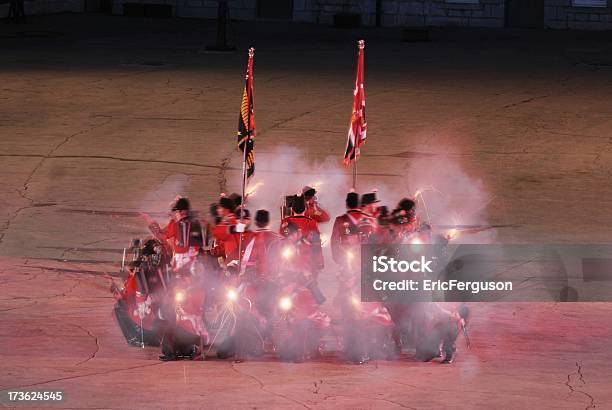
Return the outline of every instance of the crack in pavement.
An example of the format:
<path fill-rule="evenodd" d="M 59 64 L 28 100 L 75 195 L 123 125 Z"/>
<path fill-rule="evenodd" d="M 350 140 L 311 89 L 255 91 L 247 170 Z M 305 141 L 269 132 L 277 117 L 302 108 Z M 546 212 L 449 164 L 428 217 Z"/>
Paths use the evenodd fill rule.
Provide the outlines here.
<path fill-rule="evenodd" d="M 300 113 L 288 118 L 282 120 L 278 122 L 277 122 L 269 127 L 258 132 L 258 136 L 260 136 L 268 131 L 278 128 L 282 127 L 282 125 L 313 113 L 312 111 L 307 111 Z"/>
<path fill-rule="evenodd" d="M 38 302 L 39 301 L 34 301 L 33 303 L 26 305 L 12 308 L 6 309 L 4 309 L 0 310 L 0 312 L 6 312 L 21 309 L 33 306 L 37 304 Z"/>
<path fill-rule="evenodd" d="M 129 158 L 112 156 L 98 155 L 57 155 L 27 154 L 0 154 L 0 157 L 13 157 L 20 158 L 18 157 L 33 158 L 42 158 L 43 160 L 50 159 L 100 159 L 113 160 L 125 162 L 159 163 L 161 164 L 193 166 L 191 167 L 219 169 L 221 166 L 203 164 L 191 162 L 172 161 L 152 159 Z"/>
<path fill-rule="evenodd" d="M 325 394 L 324 401 L 330 398 L 339 397 L 353 398 L 353 399 L 357 398 L 369 400 L 382 401 L 393 404 L 402 408 L 405 408 L 413 410 L 417 410 L 417 408 L 405 405 L 402 403 L 383 398 L 378 397 L 364 396 L 353 395 L 331 394 Z"/>
<path fill-rule="evenodd" d="M 82 270 L 78 269 L 58 268 L 45 266 L 35 265 L 18 265 L 21 267 L 30 267 L 44 269 L 50 271 L 68 274 L 72 274 L 76 273 L 80 274 L 98 276 L 102 275 L 103 276 L 108 276 L 120 278 L 123 277 L 119 274 L 111 274 L 106 271 L 102 271 Z"/>
<path fill-rule="evenodd" d="M 52 157 L 54 153 L 73 138 L 80 135 L 90 132 L 97 128 L 101 127 L 111 122 L 112 118 L 99 124 L 94 125 L 84 130 L 79 131 L 68 136 L 62 141 L 58 144 L 47 154 L 41 157 L 41 161 L 36 165 L 23 184 L 23 188 L 24 194 L 28 190 L 31 179 L 37 171 L 43 164 L 48 158 Z"/>
<path fill-rule="evenodd" d="M 47 159 L 52 158 L 54 153 L 73 138 L 86 133 L 110 123 L 113 119 L 110 119 L 99 124 L 94 125 L 84 130 L 82 130 L 67 136 L 58 144 L 45 155 L 40 154 L 36 155 L 10 155 L 4 154 L 0 156 L 7 157 L 23 157 L 42 158 L 29 174 L 22 185 L 22 189 L 17 191 L 20 197 L 29 201 L 29 205 L 19 208 L 11 214 L 7 220 L 0 236 L 0 243 L 2 243 L 4 239 L 12 221 L 25 209 L 32 207 L 34 203 L 33 199 L 27 196 L 26 192 L 29 188 L 29 185 L 34 175 Z"/>
<path fill-rule="evenodd" d="M 585 409 L 586 410 L 596 407 L 594 397 L 587 393 L 583 391 L 576 388 L 572 383 L 571 377 L 574 375 L 578 376 L 578 381 L 585 385 L 586 385 L 582 371 L 582 366 L 579 362 L 575 362 L 576 371 L 567 375 L 567 379 L 564 384 L 567 386 L 570 391 L 569 396 L 575 392 L 580 393 L 587 397 L 591 401 Z"/>
<path fill-rule="evenodd" d="M 540 96 L 537 96 L 533 97 L 514 103 L 506 105 L 503 108 L 507 109 L 508 108 L 514 107 L 520 105 L 535 101 L 536 100 L 548 97 L 548 95 L 544 95 Z"/>
<path fill-rule="evenodd" d="M 37 249 L 45 249 L 62 250 L 65 252 L 93 253 L 115 253 L 122 254 L 122 248 L 97 248 L 79 247 L 79 246 L 67 248 L 60 246 L 36 246 Z M 102 240 L 95 242 L 104 242 L 107 238 Z M 119 237 L 116 236 L 108 239 L 115 239 Z M 82 244 L 88 246 L 91 244 Z M 40 259 L 45 259 L 43 258 L 37 258 Z"/>
<path fill-rule="evenodd" d="M 100 264 L 114 266 L 120 266 L 120 262 L 116 262 L 103 260 L 89 259 L 72 259 L 68 258 L 64 255 L 67 251 L 71 251 L 73 249 L 68 247 L 58 258 L 40 257 L 31 257 L 30 259 L 34 261 L 51 261 L 64 263 L 69 264 Z"/>
<path fill-rule="evenodd" d="M 100 347 L 98 339 L 99 338 L 92 333 L 88 329 L 76 324 L 65 322 L 63 322 L 73 326 L 74 326 L 82 330 L 87 333 L 87 335 L 93 339 L 94 339 L 95 346 L 95 350 L 90 354 L 88 358 L 79 362 L 75 364 L 77 366 L 87 362 L 95 358 L 96 355 L 99 351 Z"/>
<path fill-rule="evenodd" d="M 99 372 L 95 372 L 81 375 L 69 376 L 58 378 L 30 384 L 24 385 L 13 386 L 8 388 L 4 388 L 0 389 L 0 391 L 9 391 L 15 389 L 21 389 L 38 386 L 60 381 L 76 379 L 99 375 L 104 375 L 124 371 L 154 366 L 161 365 L 165 364 L 165 362 L 156 362 L 156 363 L 134 366 L 117 369 L 113 369 L 105 371 Z"/>
<path fill-rule="evenodd" d="M 2 228 L 2 234 L 0 234 L 0 244 L 4 242 L 3 241 L 10 227 L 12 220 L 16 218 L 23 210 L 31 207 L 34 201 L 26 197 L 20 193 L 20 197 L 21 196 L 30 201 L 30 205 L 25 206 L 19 208 L 13 212 L 9 214 L 8 218 Z"/>
<path fill-rule="evenodd" d="M 299 401 L 287 396 L 272 391 L 265 388 L 265 384 L 257 377 L 239 370 L 235 367 L 233 362 L 229 363 L 231 369 L 235 372 L 243 376 L 249 377 L 255 381 L 259 386 L 261 390 L 275 396 L 280 397 L 286 400 L 290 401 L 303 407 L 307 409 L 312 410 L 312 408 L 305 404 Z"/>

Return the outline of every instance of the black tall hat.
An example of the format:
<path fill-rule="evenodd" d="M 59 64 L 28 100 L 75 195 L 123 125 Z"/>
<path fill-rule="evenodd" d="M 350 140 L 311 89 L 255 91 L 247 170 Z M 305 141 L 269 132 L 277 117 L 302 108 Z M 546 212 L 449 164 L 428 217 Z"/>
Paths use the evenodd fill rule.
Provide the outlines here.
<path fill-rule="evenodd" d="M 181 197 L 176 200 L 171 209 L 173 211 L 189 211 L 190 209 L 190 204 L 188 199 L 183 197 Z"/>
<path fill-rule="evenodd" d="M 219 206 L 223 208 L 227 209 L 233 212 L 235 210 L 236 206 L 233 200 L 228 197 L 222 196 L 219 201 Z"/>
<path fill-rule="evenodd" d="M 412 212 L 415 208 L 416 204 L 415 201 L 409 198 L 403 198 L 398 204 L 397 208 L 400 210 L 403 210 L 407 212 Z"/>
<path fill-rule="evenodd" d="M 255 219 L 256 225 L 262 227 L 268 225 L 270 219 L 270 215 L 268 211 L 263 209 L 256 211 Z"/>
<path fill-rule="evenodd" d="M 317 192 L 315 188 L 309 186 L 305 186 L 302 190 L 302 192 L 306 200 L 307 200 L 315 196 L 316 192 Z"/>
<path fill-rule="evenodd" d="M 346 197 L 345 201 L 347 209 L 353 209 L 358 207 L 359 205 L 359 194 L 355 192 L 349 192 Z"/>
<path fill-rule="evenodd" d="M 299 195 L 298 197 L 297 195 L 293 198 L 292 207 L 293 211 L 298 214 L 305 212 L 305 200 L 303 195 Z"/>
<path fill-rule="evenodd" d="M 381 206 L 379 209 L 379 217 L 382 218 L 387 218 L 389 215 L 389 211 L 387 206 Z"/>
<path fill-rule="evenodd" d="M 377 198 L 376 193 L 377 192 L 371 192 L 369 193 L 363 194 L 361 200 L 361 206 L 364 206 L 380 202 Z"/>
<path fill-rule="evenodd" d="M 236 193 L 232 193 L 229 197 L 234 203 L 236 208 L 242 204 L 242 196 Z"/>
<path fill-rule="evenodd" d="M 159 243 L 154 239 L 150 239 L 145 242 L 145 243 L 142 250 L 142 254 L 145 255 L 151 255 L 155 254 L 155 246 Z"/>

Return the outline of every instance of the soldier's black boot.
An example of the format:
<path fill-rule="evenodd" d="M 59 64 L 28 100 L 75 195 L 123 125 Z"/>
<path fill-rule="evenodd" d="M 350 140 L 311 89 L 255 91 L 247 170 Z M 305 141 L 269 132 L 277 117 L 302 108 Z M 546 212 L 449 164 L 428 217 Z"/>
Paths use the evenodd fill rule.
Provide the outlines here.
<path fill-rule="evenodd" d="M 443 343 L 444 357 L 444 358 L 441 363 L 445 364 L 449 364 L 453 362 L 456 357 L 456 346 L 454 342 L 446 341 Z"/>
<path fill-rule="evenodd" d="M 163 354 L 165 355 L 160 355 L 159 358 L 162 361 L 173 361 L 177 360 L 177 357 L 171 354 Z"/>

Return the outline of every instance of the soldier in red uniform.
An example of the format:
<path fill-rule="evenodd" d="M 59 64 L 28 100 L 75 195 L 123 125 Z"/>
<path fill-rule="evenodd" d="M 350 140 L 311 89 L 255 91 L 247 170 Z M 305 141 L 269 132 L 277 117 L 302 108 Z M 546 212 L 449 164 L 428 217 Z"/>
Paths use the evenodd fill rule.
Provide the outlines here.
<path fill-rule="evenodd" d="M 379 209 L 379 213 L 377 219 L 378 224 L 379 228 L 379 235 L 380 243 L 385 244 L 389 244 L 393 243 L 395 239 L 391 215 L 389 213 L 387 206 L 380 206 Z"/>
<path fill-rule="evenodd" d="M 212 233 L 214 240 L 214 245 L 211 250 L 211 255 L 218 257 L 225 257 L 226 253 L 224 248 L 225 242 L 230 239 L 234 228 L 237 222 L 235 211 L 236 206 L 233 200 L 225 196 L 221 196 L 217 209 L 217 215 L 218 221 L 213 229 Z"/>
<path fill-rule="evenodd" d="M 358 229 L 361 219 L 364 215 L 359 208 L 359 195 L 355 192 L 349 192 L 346 197 L 345 203 L 346 203 L 347 212 L 335 219 L 331 237 L 331 245 L 332 257 L 337 264 L 345 268 L 347 261 L 347 252 L 358 247 L 360 244 L 359 229 Z"/>
<path fill-rule="evenodd" d="M 347 210 L 345 214 L 339 216 L 335 219 L 330 240 L 331 244 L 332 257 L 339 268 L 336 274 L 339 284 L 338 291 L 334 299 L 334 305 L 342 310 L 344 317 L 345 298 L 359 282 L 358 270 L 361 240 L 359 233 L 359 224 L 364 215 L 359 208 L 359 195 L 355 192 L 349 192 L 346 197 L 345 201 Z"/>
<path fill-rule="evenodd" d="M 255 246 L 255 233 L 250 230 L 251 220 L 249 210 L 240 208 L 236 212 L 236 218 L 237 222 L 234 226 L 229 228 L 230 234 L 224 241 L 224 248 L 226 264 L 229 266 L 240 266 L 243 274 L 246 270 L 255 271 L 257 258 Z"/>
<path fill-rule="evenodd" d="M 300 232 L 300 241 L 304 244 L 308 246 L 309 254 L 309 263 L 311 271 L 314 276 L 318 276 L 318 272 L 322 270 L 324 266 L 320 234 L 316 221 L 305 215 L 306 207 L 304 196 L 294 196 L 292 202 L 292 216 L 286 217 L 281 221 L 280 232 L 282 235 L 287 236 L 286 228 L 291 223 L 296 225 Z"/>
<path fill-rule="evenodd" d="M 392 213 L 391 219 L 392 223 L 392 228 L 394 240 L 395 243 L 402 243 L 418 230 L 418 222 L 416 216 L 416 205 L 415 201 L 409 198 L 402 198 Z"/>
<path fill-rule="evenodd" d="M 309 186 L 305 186 L 302 191 L 306 204 L 306 210 L 305 215 L 316 221 L 318 223 L 324 223 L 330 221 L 330 216 L 328 212 L 320 206 L 317 200 L 316 194 L 316 190 Z"/>
<path fill-rule="evenodd" d="M 202 228 L 200 222 L 191 215 L 190 204 L 188 199 L 183 197 L 178 197 L 172 207 L 173 217 L 163 229 L 148 214 L 142 213 L 148 223 L 150 230 L 157 239 L 168 244 L 172 248 L 173 255 L 171 264 L 173 269 L 177 272 L 189 267 L 199 254 L 203 245 L 203 241 Z"/>
<path fill-rule="evenodd" d="M 380 243 L 381 240 L 378 222 L 379 207 L 378 205 L 380 201 L 377 198 L 376 192 L 371 192 L 362 195 L 361 202 L 361 210 L 363 215 L 359 222 L 358 227 L 362 244 Z"/>
<path fill-rule="evenodd" d="M 275 275 L 275 261 L 278 245 L 282 237 L 269 229 L 270 213 L 266 210 L 257 210 L 255 218 L 255 222 L 256 228 L 254 232 L 255 236 L 255 250 L 257 257 L 257 276 L 263 280 L 268 280 Z"/>
<path fill-rule="evenodd" d="M 255 276 L 249 278 L 252 282 L 255 293 L 255 304 L 258 311 L 266 318 L 271 318 L 274 311 L 274 305 L 277 288 L 276 279 L 279 272 L 278 265 L 278 261 L 282 237 L 269 229 L 269 224 L 270 216 L 268 210 L 257 210 L 255 217 L 255 230 L 252 232 L 255 239 L 252 257 L 256 265 Z M 263 333 L 267 338 L 271 333 L 272 329 L 271 326 L 272 322 L 269 322 L 269 326 L 265 328 Z"/>
<path fill-rule="evenodd" d="M 313 263 L 312 246 L 310 242 L 304 237 L 302 229 L 295 223 L 291 221 L 286 221 L 283 225 L 282 233 L 284 238 L 278 243 L 279 251 L 278 268 L 281 274 L 279 278 L 282 283 L 293 282 L 301 285 L 307 288 L 311 293 L 318 305 L 324 303 L 326 299 L 318 287 L 317 278 L 317 272 L 312 269 Z"/>

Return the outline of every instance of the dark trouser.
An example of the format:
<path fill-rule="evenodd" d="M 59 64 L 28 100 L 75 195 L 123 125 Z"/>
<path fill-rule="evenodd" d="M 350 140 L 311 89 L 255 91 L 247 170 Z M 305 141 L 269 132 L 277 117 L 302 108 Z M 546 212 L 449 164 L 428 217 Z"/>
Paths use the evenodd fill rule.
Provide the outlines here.
<path fill-rule="evenodd" d="M 127 342 L 131 345 L 140 345 L 144 340 L 144 344 L 150 346 L 159 346 L 159 338 L 157 332 L 148 330 L 141 330 L 140 326 L 133 322 L 127 310 L 127 304 L 123 301 L 118 301 L 114 309 L 114 313 L 120 328 Z"/>
<path fill-rule="evenodd" d="M 160 325 L 162 336 L 161 350 L 163 355 L 179 357 L 184 357 L 192 355 L 194 347 L 200 346 L 200 337 L 196 335 L 192 334 L 177 326 L 166 322 Z"/>
<path fill-rule="evenodd" d="M 7 21 L 11 22 L 10 21 L 12 17 L 16 23 L 25 22 L 24 0 L 11 0 L 10 2 L 9 9 L 7 17 Z"/>
<path fill-rule="evenodd" d="M 441 345 L 445 356 L 445 360 L 451 360 L 455 352 L 455 342 L 458 336 L 458 331 L 456 323 L 451 320 L 444 320 L 434 324 L 433 326 L 422 333 L 417 341 L 416 348 L 416 359 L 422 361 L 427 361 L 431 360 L 439 355 Z"/>

